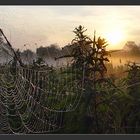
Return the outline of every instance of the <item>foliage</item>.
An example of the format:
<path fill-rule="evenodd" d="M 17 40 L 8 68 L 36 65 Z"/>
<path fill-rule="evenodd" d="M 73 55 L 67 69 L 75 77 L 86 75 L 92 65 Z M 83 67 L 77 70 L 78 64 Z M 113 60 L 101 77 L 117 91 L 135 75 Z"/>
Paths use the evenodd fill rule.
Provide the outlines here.
<path fill-rule="evenodd" d="M 38 57 L 42 57 L 43 58 L 48 57 L 52 57 L 52 58 L 56 57 L 56 54 L 57 56 L 60 52 L 60 48 L 57 46 L 59 45 L 53 44 L 52 45 L 45 47 L 42 46 L 36 49 L 36 53 Z"/>
<path fill-rule="evenodd" d="M 87 30 L 81 25 L 73 31 L 76 35 L 71 44 L 72 50 L 70 54 L 62 57 L 72 57 L 72 65 L 68 67 L 58 69 L 58 68 L 49 67 L 47 66 L 41 68 L 48 71 L 48 81 L 45 81 L 46 75 L 41 76 L 45 79 L 40 78 L 38 85 L 46 91 L 49 89 L 48 93 L 52 96 L 42 96 L 43 104 L 45 106 L 53 108 L 57 110 L 64 109 L 65 102 L 64 98 L 58 100 L 54 95 L 58 92 L 57 96 L 67 96 L 67 104 L 71 103 L 71 101 L 75 99 L 77 95 L 72 92 L 76 89 L 77 92 L 80 93 L 82 88 L 83 93 L 80 102 L 79 106 L 73 112 L 63 113 L 63 121 L 64 127 L 60 130 L 55 133 L 66 133 L 75 134 L 77 133 L 82 134 L 86 133 L 111 134 L 121 134 L 140 133 L 139 124 L 140 126 L 140 115 L 139 111 L 140 105 L 140 67 L 136 63 L 128 64 L 127 66 L 127 71 L 123 71 L 126 69 L 126 66 L 123 66 L 115 68 L 107 63 L 109 61 L 108 57 L 108 53 L 106 50 L 107 44 L 106 40 L 100 37 L 96 38 L 95 32 L 94 35 L 93 40 L 85 34 Z M 18 118 L 8 117 L 10 123 L 13 128 L 15 128 L 21 124 L 20 120 Z M 34 62 L 32 68 L 39 70 L 43 62 L 43 57 L 38 57 L 38 61 Z M 107 69 L 110 73 L 108 78 L 106 74 Z M 40 95 L 35 95 L 37 101 L 40 97 Z M 123 76 L 118 78 L 120 71 Z M 46 54 L 40 53 L 38 52 L 39 55 L 43 56 Z M 58 48 L 53 47 L 52 52 Z M 10 89 L 11 85 L 5 84 Z M 37 50 L 41 50 L 42 53 L 44 49 L 41 48 Z M 84 87 L 81 86 L 83 81 L 84 83 Z M 2 80 L 0 80 L 0 85 L 2 85 Z M 28 88 L 28 83 L 26 83 L 26 88 Z M 45 48 L 46 51 L 51 48 Z M 32 77 L 33 82 L 35 77 Z M 83 71 L 85 74 L 83 78 Z M 14 109 L 13 112 L 9 112 L 14 114 Z M 42 86 L 43 84 L 48 86 Z M 23 112 L 25 110 L 23 106 Z M 34 84 L 36 85 L 36 80 Z M 2 79 L 1 74 L 0 77 Z M 11 78 L 7 78 L 8 80 Z M 73 71 L 70 70 L 73 69 Z M 9 77 L 9 75 L 6 76 Z"/>

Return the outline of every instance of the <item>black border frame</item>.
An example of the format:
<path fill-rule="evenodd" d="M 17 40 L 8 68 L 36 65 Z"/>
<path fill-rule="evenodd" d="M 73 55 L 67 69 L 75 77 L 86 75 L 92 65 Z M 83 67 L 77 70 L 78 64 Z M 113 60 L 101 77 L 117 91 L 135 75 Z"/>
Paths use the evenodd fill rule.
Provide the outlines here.
<path fill-rule="evenodd" d="M 129 5 L 131 6 L 136 5 L 140 6 L 140 0 L 0 0 L 0 6 L 4 6 L 9 5 L 7 6 L 18 5 L 26 5 L 24 6 L 33 5 L 57 5 L 55 6 L 60 5 L 96 5 L 94 6 L 101 5 L 115 5 L 122 6 Z M 50 139 L 54 139 L 58 140 L 58 139 L 62 140 L 71 139 L 69 140 L 78 139 L 82 140 L 85 139 L 89 140 L 100 139 L 106 140 L 105 139 L 109 140 L 108 139 L 112 140 L 117 139 L 123 139 L 121 140 L 128 139 L 126 140 L 133 139 L 140 139 L 140 135 L 130 134 L 121 135 L 117 134 L 118 135 L 114 134 L 113 135 L 97 134 L 99 135 L 93 134 L 94 135 L 90 134 L 91 135 L 83 134 L 78 135 L 72 134 L 73 135 L 59 134 L 61 135 L 53 134 L 48 134 L 44 135 L 0 135 L 0 139 L 3 140 L 11 139 L 16 140 L 16 139 L 20 140 L 25 139 L 32 139 L 34 140 L 42 138 L 40 139 L 43 140 Z"/>
<path fill-rule="evenodd" d="M 0 138 L 6 140 L 4 139 L 8 140 L 6 139 L 10 140 L 8 139 L 13 140 L 26 140 L 24 139 L 29 140 L 27 139 L 32 140 L 34 140 L 42 138 L 40 139 L 43 140 L 49 139 L 56 140 L 67 140 L 65 139 L 70 140 L 92 140 L 96 139 L 103 140 L 126 140 L 124 139 L 129 140 L 139 140 L 140 135 L 139 137 L 139 135 L 122 135 L 124 134 L 120 135 L 101 135 L 103 134 L 99 135 L 101 134 L 96 135 L 98 134 L 92 135 L 82 135 L 84 134 L 78 135 L 63 135 L 51 134 L 53 135 L 47 134 L 49 135 L 0 135 Z"/>
<path fill-rule="evenodd" d="M 136 5 L 140 4 L 140 0 L 0 0 L 0 5 Z"/>

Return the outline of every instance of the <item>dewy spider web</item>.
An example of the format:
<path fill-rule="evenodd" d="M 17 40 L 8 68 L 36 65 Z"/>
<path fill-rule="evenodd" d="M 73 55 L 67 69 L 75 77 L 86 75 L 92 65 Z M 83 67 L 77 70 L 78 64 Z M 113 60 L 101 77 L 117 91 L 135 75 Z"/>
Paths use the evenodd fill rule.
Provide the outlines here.
<path fill-rule="evenodd" d="M 71 112 L 69 111 L 74 111 L 77 107 L 80 101 L 82 94 L 84 83 L 84 74 L 85 70 L 83 68 L 83 72 L 79 74 L 76 69 L 68 66 L 65 68 L 61 67 L 53 68 L 45 70 L 38 70 L 21 67 L 17 65 L 16 73 L 14 76 L 12 72 L 11 64 L 10 64 L 15 56 L 14 52 L 12 50 L 12 46 L 8 47 L 4 37 L 0 34 L 1 39 L 0 46 L 0 56 L 1 60 L 4 60 L 0 66 L 0 111 L 1 109 L 0 118 L 0 133 L 26 134 L 30 133 L 34 134 L 47 133 L 51 133 L 60 129 L 63 125 L 63 121 L 64 113 Z"/>
<path fill-rule="evenodd" d="M 56 70 L 54 69 L 50 71 L 46 70 L 42 71 L 19 67 L 17 71 L 15 80 L 12 79 L 12 82 L 7 83 L 6 76 L 11 76 L 9 67 L 4 68 L 6 69 L 1 70 L 0 94 L 0 110 L 1 108 L 0 121 L 1 131 L 4 133 L 13 133 L 17 134 L 34 133 L 50 133 L 56 131 L 62 127 L 63 123 L 63 117 L 64 113 L 68 112 L 73 111 L 77 108 L 79 102 L 82 95 L 83 86 L 84 78 L 78 83 L 77 78 L 77 73 L 74 68 L 69 68 L 65 69 L 61 68 Z M 84 77 L 84 70 L 82 76 Z"/>

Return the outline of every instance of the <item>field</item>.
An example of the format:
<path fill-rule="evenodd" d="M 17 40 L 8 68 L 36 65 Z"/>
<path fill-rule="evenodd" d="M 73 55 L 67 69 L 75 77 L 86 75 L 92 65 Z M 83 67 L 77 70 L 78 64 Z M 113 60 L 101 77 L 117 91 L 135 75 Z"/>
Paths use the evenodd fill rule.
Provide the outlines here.
<path fill-rule="evenodd" d="M 19 49 L 15 54 L 13 60 L 6 64 L 0 66 L 0 111 L 1 109 L 0 118 L 0 129 L 1 133 L 12 134 L 86 134 L 140 134 L 140 115 L 139 111 L 140 105 L 140 67 L 138 63 L 139 56 L 132 59 L 132 57 L 120 57 L 121 53 L 109 55 L 109 51 L 106 51 L 107 44 L 106 40 L 99 37 L 95 38 L 95 34 L 93 40 L 87 37 L 84 33 L 85 32 L 84 27 L 80 26 L 74 29 L 76 37 L 73 41 L 73 47 L 72 52 L 54 59 L 57 65 L 44 65 L 43 58 L 39 58 L 31 64 L 24 64 L 20 58 Z M 60 65 L 57 63 L 68 57 L 72 58 L 70 63 L 66 63 L 65 65 Z M 126 62 L 131 60 L 131 62 Z"/>

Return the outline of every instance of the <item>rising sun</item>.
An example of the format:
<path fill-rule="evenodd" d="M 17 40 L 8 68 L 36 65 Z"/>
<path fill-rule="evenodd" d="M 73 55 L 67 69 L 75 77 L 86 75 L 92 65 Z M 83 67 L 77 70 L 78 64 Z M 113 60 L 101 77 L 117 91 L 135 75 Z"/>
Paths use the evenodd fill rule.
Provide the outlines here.
<path fill-rule="evenodd" d="M 121 30 L 113 30 L 111 31 L 106 34 L 106 38 L 109 44 L 116 45 L 120 43 L 123 39 L 123 34 Z"/>

